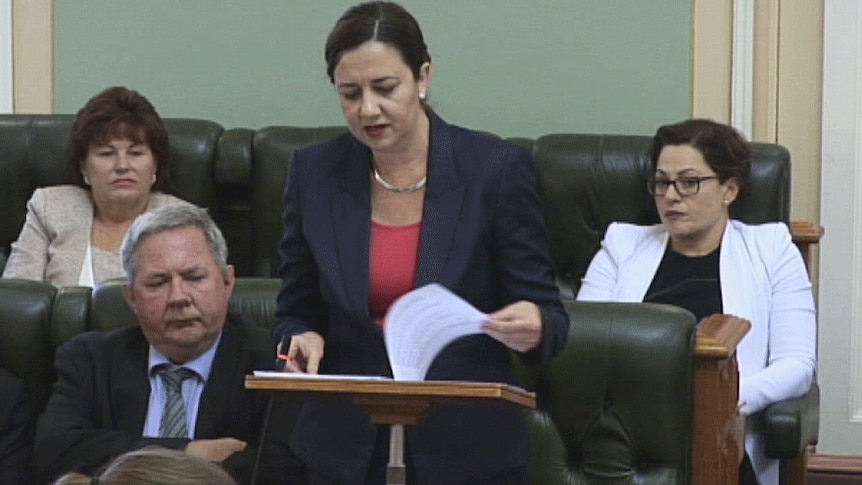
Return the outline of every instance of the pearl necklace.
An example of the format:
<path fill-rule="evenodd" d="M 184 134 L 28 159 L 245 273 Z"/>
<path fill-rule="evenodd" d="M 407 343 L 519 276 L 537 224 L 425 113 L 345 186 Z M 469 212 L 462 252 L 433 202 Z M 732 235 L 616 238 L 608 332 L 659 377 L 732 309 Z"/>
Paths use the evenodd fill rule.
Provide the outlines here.
<path fill-rule="evenodd" d="M 401 187 L 391 184 L 383 179 L 378 172 L 375 167 L 372 167 L 373 175 L 376 181 L 387 190 L 399 193 L 412 193 L 421 190 L 426 184 L 427 180 L 427 176 L 423 177 L 420 181 L 413 185 L 405 187 Z"/>

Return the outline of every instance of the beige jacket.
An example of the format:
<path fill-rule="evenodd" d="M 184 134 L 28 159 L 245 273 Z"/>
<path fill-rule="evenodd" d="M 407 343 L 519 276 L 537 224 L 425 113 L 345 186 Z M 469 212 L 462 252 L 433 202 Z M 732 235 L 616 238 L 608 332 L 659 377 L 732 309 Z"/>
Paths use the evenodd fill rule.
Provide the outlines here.
<path fill-rule="evenodd" d="M 93 220 L 94 208 L 90 193 L 83 188 L 71 185 L 63 185 L 36 189 L 28 202 L 26 219 L 18 239 L 11 247 L 11 252 L 3 273 L 3 278 L 20 278 L 47 282 L 57 287 L 77 286 L 86 250 L 89 244 Z M 186 202 L 176 197 L 160 193 L 153 193 L 146 211 L 167 205 Z M 124 273 L 102 276 L 101 281 L 114 278 L 124 278 Z"/>

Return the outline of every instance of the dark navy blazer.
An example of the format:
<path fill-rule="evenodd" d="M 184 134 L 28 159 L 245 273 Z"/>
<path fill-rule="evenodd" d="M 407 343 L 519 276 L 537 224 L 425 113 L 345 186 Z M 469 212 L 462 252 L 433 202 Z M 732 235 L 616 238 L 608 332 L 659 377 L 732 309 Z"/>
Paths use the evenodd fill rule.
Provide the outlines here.
<path fill-rule="evenodd" d="M 521 299 L 539 304 L 543 315 L 543 341 L 538 348 L 520 357 L 532 362 L 545 361 L 564 346 L 569 323 L 555 286 L 541 204 L 536 191 L 533 161 L 528 150 L 495 137 L 449 125 L 432 113 L 427 186 L 425 196 L 415 288 L 433 282 L 442 284 L 488 314 Z M 285 196 L 284 235 L 280 244 L 282 288 L 278 297 L 275 334 L 276 339 L 312 330 L 324 336 L 325 344 L 321 374 L 359 374 L 391 376 L 381 329 L 371 320 L 369 306 L 369 263 L 371 151 L 348 133 L 328 142 L 297 151 L 291 160 Z M 455 483 L 488 477 L 525 464 L 529 454 L 529 436 L 520 409 L 450 406 L 432 413 L 422 425 L 408 427 L 408 448 L 420 482 Z M 376 430 L 367 413 L 347 402 L 319 400 L 305 404 L 290 444 L 310 468 L 344 483 L 361 483 L 368 466 Z M 508 348 L 484 334 L 459 339 L 441 352 L 425 377 L 429 380 L 468 380 L 511 383 L 513 379 Z"/>

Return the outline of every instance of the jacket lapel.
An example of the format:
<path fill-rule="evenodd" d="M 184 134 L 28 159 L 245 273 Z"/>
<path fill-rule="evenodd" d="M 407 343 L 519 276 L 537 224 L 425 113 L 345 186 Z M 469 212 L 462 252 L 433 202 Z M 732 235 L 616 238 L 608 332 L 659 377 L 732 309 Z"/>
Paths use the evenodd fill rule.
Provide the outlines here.
<path fill-rule="evenodd" d="M 341 300 L 360 315 L 369 315 L 368 297 L 369 247 L 371 210 L 370 195 L 370 177 L 371 157 L 368 148 L 351 138 L 351 149 L 346 163 L 338 165 L 338 173 L 332 175 L 338 180 L 337 189 L 332 193 L 329 224 L 333 231 L 338 260 L 336 268 L 329 268 L 329 272 L 341 272 L 342 290 Z M 329 263 L 321 260 L 322 266 Z"/>
<path fill-rule="evenodd" d="M 243 344 L 243 335 L 234 323 L 228 317 L 223 328 L 222 335 L 215 353 L 208 378 L 201 395 L 195 427 L 195 437 L 210 437 L 217 436 L 216 424 L 227 414 L 227 403 L 232 400 L 223 397 L 233 395 L 239 390 L 235 387 L 237 372 L 241 372 L 242 363 L 240 357 L 240 350 Z"/>
<path fill-rule="evenodd" d="M 432 113 L 430 114 L 431 126 L 428 167 L 428 180 L 423 212 L 422 232 L 420 242 L 417 274 L 415 286 L 419 287 L 431 282 L 439 281 L 445 283 L 441 278 L 458 224 L 464 193 L 464 187 L 459 180 L 457 166 L 458 161 L 454 160 L 450 128 L 444 121 Z"/>
<path fill-rule="evenodd" d="M 118 429 L 138 433 L 142 432 L 149 402 L 149 378 L 147 374 L 148 368 L 148 343 L 139 328 L 130 331 L 131 336 L 127 344 L 116 349 L 121 355 L 111 360 L 116 363 L 111 379 L 114 390 L 112 394 L 114 401 L 109 408 L 122 411 L 114 413 Z"/>

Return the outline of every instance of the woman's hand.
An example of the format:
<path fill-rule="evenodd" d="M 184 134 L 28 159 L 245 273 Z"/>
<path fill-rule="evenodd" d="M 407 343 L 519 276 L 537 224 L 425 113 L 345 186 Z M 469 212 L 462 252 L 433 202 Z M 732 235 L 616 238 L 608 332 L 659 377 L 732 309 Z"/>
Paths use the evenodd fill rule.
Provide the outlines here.
<path fill-rule="evenodd" d="M 514 350 L 521 352 L 526 352 L 538 346 L 542 338 L 542 320 L 540 308 L 534 303 L 526 301 L 519 301 L 489 315 L 489 320 L 484 324 L 483 329 L 488 335 Z"/>
<path fill-rule="evenodd" d="M 322 359 L 324 347 L 324 340 L 321 335 L 315 332 L 310 331 L 292 336 L 289 343 L 288 349 L 278 348 L 279 356 L 286 356 L 284 366 L 284 370 L 288 372 L 300 372 L 312 374 L 317 374 L 320 360 Z"/>

